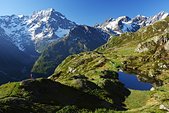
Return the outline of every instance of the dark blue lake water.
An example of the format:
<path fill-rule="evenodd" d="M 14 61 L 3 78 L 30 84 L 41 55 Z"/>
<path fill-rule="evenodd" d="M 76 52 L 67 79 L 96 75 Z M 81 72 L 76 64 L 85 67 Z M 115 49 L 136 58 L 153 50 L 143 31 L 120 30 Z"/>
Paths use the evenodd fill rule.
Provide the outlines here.
<path fill-rule="evenodd" d="M 123 72 L 118 72 L 119 76 L 119 80 L 124 84 L 126 88 L 137 90 L 149 90 L 153 87 L 152 84 L 139 81 L 137 77 L 137 76 L 131 74 L 127 74 Z"/>

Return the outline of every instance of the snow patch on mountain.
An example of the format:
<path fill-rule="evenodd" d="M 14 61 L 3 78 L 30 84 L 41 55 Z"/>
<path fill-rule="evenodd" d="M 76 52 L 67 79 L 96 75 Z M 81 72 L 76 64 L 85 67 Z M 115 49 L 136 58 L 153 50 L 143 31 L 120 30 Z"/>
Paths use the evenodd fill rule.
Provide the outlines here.
<path fill-rule="evenodd" d="M 60 37 L 62 37 L 70 32 L 70 29 L 63 29 L 59 27 L 57 31 L 54 33 L 56 34 Z"/>

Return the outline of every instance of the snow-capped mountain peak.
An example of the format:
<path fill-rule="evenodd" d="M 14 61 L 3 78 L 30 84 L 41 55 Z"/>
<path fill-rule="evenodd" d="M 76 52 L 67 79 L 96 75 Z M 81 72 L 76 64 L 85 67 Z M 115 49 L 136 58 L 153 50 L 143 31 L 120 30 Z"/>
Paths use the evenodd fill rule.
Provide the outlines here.
<path fill-rule="evenodd" d="M 154 16 L 153 17 L 152 19 L 157 19 L 155 18 L 160 19 L 165 19 L 168 15 L 169 17 L 169 13 L 163 11 Z"/>
<path fill-rule="evenodd" d="M 34 22 L 38 22 L 39 20 L 42 21 L 48 21 L 52 14 L 57 14 L 59 16 L 64 16 L 58 12 L 57 13 L 54 9 L 50 8 L 46 10 L 43 10 L 37 11 L 32 14 L 31 18 L 28 22 L 28 24 Z"/>
<path fill-rule="evenodd" d="M 138 30 L 138 29 L 142 27 L 147 26 L 156 22 L 157 21 L 164 19 L 168 16 L 169 16 L 169 13 L 167 13 L 163 11 L 164 12 L 161 12 L 154 16 L 150 17 L 142 16 L 143 15 L 138 15 L 135 17 L 131 19 L 131 18 L 127 16 L 123 16 L 119 17 L 116 19 L 111 18 L 103 23 L 104 24 L 97 25 L 96 27 L 101 29 L 109 33 L 110 34 L 118 35 L 123 33 L 126 32 L 134 32 Z"/>
<path fill-rule="evenodd" d="M 27 22 L 29 27 L 30 27 L 29 31 L 31 32 L 32 36 L 32 40 L 39 41 L 37 40 L 42 40 L 48 38 L 58 38 L 62 37 L 69 32 L 70 29 L 76 26 L 76 24 L 67 19 L 65 16 L 51 8 L 46 10 L 41 10 L 37 12 L 34 12 L 30 19 Z"/>
<path fill-rule="evenodd" d="M 116 20 L 113 18 L 108 18 L 110 19 L 106 20 L 106 22 L 110 22 Z"/>
<path fill-rule="evenodd" d="M 127 22 L 131 20 L 132 19 L 127 16 L 121 16 L 119 17 L 115 20 L 120 21 Z"/>
<path fill-rule="evenodd" d="M 99 26 L 97 27 L 103 29 L 105 31 L 109 32 L 111 34 L 116 34 L 114 35 L 119 34 L 120 34 L 124 32 L 129 30 L 130 28 L 129 24 L 131 23 L 131 18 L 130 18 L 127 16 L 122 16 L 120 17 L 116 18 L 118 19 L 114 19 L 112 18 L 108 20 Z"/>
<path fill-rule="evenodd" d="M 160 20 L 165 19 L 168 15 L 169 17 L 169 13 L 162 11 L 157 14 L 157 15 L 150 17 L 146 23 L 147 25 L 152 24 L 157 21 Z"/>
<path fill-rule="evenodd" d="M 59 38 L 60 38 L 69 33 L 70 29 L 74 28 L 76 25 L 77 24 L 67 19 L 65 16 L 51 8 L 34 12 L 31 16 L 18 15 L 4 16 L 0 16 L 0 26 L 10 38 L 9 40 L 11 40 L 19 49 L 23 51 L 28 50 L 25 48 L 29 48 L 29 46 L 33 47 L 32 45 L 33 43 L 37 45 L 39 43 L 45 43 L 52 42 L 49 40 L 56 40 Z"/>

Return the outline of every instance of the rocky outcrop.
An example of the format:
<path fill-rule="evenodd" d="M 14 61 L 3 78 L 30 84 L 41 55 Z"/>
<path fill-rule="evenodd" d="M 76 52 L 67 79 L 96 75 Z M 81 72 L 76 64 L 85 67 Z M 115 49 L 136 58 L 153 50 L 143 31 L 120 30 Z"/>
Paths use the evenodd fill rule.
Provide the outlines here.
<path fill-rule="evenodd" d="M 149 51 L 154 52 L 155 52 L 159 49 L 157 48 L 162 48 L 166 51 L 168 51 L 169 49 L 169 33 L 167 33 L 165 34 L 160 36 L 156 36 L 148 40 L 143 42 L 138 45 L 135 51 L 140 53 Z"/>

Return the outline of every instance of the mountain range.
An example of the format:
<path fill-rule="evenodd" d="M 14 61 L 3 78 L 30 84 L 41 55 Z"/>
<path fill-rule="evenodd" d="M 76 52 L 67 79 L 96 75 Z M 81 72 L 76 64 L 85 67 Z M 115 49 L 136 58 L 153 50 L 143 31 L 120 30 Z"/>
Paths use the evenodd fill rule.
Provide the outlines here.
<path fill-rule="evenodd" d="M 163 11 L 159 13 L 158 14 L 151 17 L 148 17 L 139 15 L 135 16 L 137 17 L 131 18 L 127 16 L 123 16 L 119 17 L 116 19 L 111 18 L 105 21 L 104 23 L 96 25 L 97 28 L 100 28 L 105 31 L 111 34 L 118 35 L 119 35 L 126 32 L 134 32 L 138 30 L 143 27 L 148 26 L 160 20 L 165 19 L 168 15 L 169 17 L 169 13 L 167 13 Z"/>
<path fill-rule="evenodd" d="M 8 35 L 9 39 L 8 40 L 10 41 L 22 51 L 26 51 L 28 53 L 33 54 L 35 51 L 41 53 L 48 44 L 68 34 L 71 29 L 78 25 L 74 22 L 66 18 L 65 16 L 51 8 L 44 10 L 42 10 L 35 12 L 30 16 L 18 15 L 4 16 L 0 16 L 0 27 L 5 31 L 6 35 Z M 102 30 L 111 34 L 119 35 L 125 32 L 134 32 L 138 30 L 140 28 L 154 23 L 155 22 L 165 18 L 165 17 L 169 16 L 169 14 L 164 12 L 161 12 L 156 15 L 151 17 L 139 16 L 141 15 L 139 15 L 133 18 L 132 19 L 126 16 L 122 16 L 116 19 L 111 18 L 105 22 L 99 25 L 96 25 L 95 28 L 99 28 Z"/>

